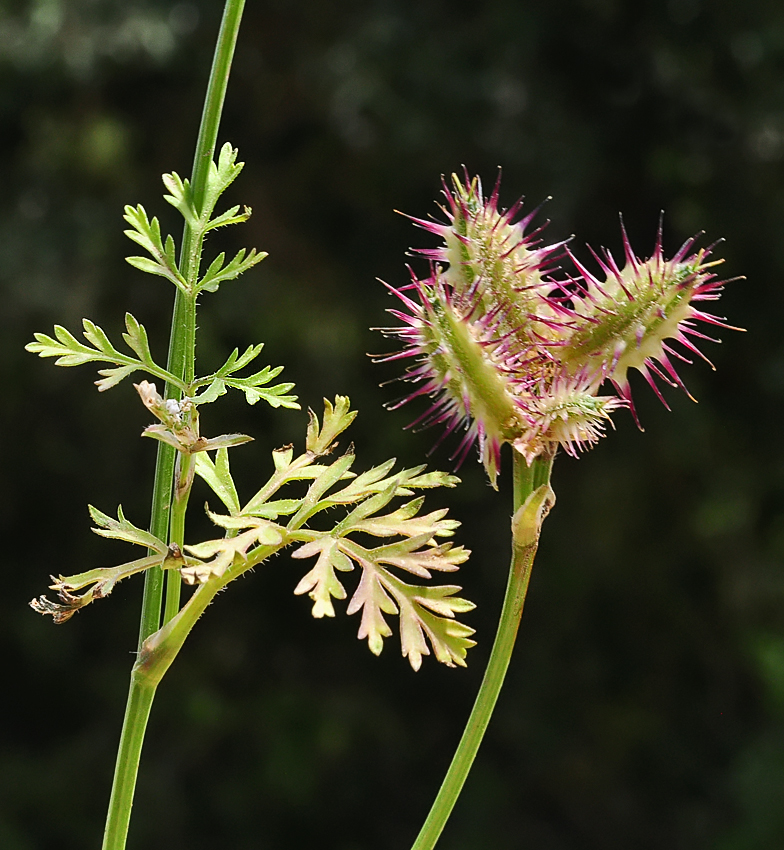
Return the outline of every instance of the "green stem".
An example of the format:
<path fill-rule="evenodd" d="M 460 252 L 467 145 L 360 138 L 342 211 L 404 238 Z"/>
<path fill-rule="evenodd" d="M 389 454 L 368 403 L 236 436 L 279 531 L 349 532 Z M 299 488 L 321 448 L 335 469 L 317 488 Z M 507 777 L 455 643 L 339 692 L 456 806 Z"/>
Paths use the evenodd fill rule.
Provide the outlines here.
<path fill-rule="evenodd" d="M 132 675 L 114 778 L 103 842 L 104 849 L 125 848 L 141 751 L 145 732 L 156 688 L 136 676 Z"/>
<path fill-rule="evenodd" d="M 137 661 L 132 674 L 104 835 L 103 850 L 124 850 L 125 846 L 143 740 L 158 679 L 153 683 Z M 203 203 L 209 166 L 213 158 L 225 94 L 245 0 L 226 0 L 197 141 L 191 183 L 195 205 L 200 210 Z M 196 296 L 178 291 L 175 296 L 167 370 L 187 384 L 193 382 L 195 370 Z M 160 539 L 168 539 L 170 520 L 175 463 L 175 450 L 171 447 L 159 442 L 153 491 L 150 529 Z M 140 659 L 145 641 L 160 628 L 163 597 L 163 571 L 159 567 L 147 571 L 143 598 L 139 640 Z M 181 260 L 183 276 L 190 282 L 195 280 L 198 275 L 203 234 L 194 234 L 186 223 L 183 238 Z M 167 592 L 166 615 L 170 620 L 179 608 L 179 574 Z M 179 537 L 184 536 L 184 518 L 172 519 L 172 530 Z M 167 398 L 179 398 L 179 388 L 167 385 L 165 392 Z M 183 515 L 188 493 L 178 499 L 178 515 Z"/>
<path fill-rule="evenodd" d="M 521 618 L 539 538 L 541 524 L 554 500 L 549 481 L 553 458 L 538 458 L 528 467 L 521 455 L 514 451 L 514 488 L 513 551 L 506 590 L 498 626 L 489 661 L 472 710 L 461 739 L 431 810 L 411 850 L 432 850 L 436 843 L 452 811 L 468 775 L 490 720 L 504 680 L 514 646 Z"/>
<path fill-rule="evenodd" d="M 198 135 L 192 170 L 191 183 L 194 206 L 201 213 L 204 201 L 209 169 L 214 157 L 220 121 L 235 47 L 245 0 L 227 0 L 217 42 Z M 176 290 L 167 369 L 190 386 L 195 378 L 196 295 Z M 186 220 L 184 227 L 180 257 L 180 271 L 193 293 L 199 274 L 204 233 L 193 229 Z M 179 609 L 181 580 L 174 570 L 167 577 L 166 599 L 163 623 L 168 622 Z M 187 506 L 188 495 L 174 500 L 182 505 L 183 527 L 174 529 L 175 519 L 172 515 L 171 541 L 182 545 L 184 541 L 184 511 Z M 179 398 L 180 392 L 174 387 L 166 386 L 166 398 Z M 173 453 L 170 447 L 162 444 L 161 448 Z M 167 495 L 171 497 L 171 483 Z"/>

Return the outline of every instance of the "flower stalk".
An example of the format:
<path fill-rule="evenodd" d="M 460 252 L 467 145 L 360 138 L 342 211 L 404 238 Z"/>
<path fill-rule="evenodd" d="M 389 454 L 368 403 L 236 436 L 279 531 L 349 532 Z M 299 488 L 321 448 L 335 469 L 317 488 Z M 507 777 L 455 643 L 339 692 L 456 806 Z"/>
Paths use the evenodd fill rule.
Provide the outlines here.
<path fill-rule="evenodd" d="M 444 425 L 444 433 L 436 444 L 460 428 L 465 432 L 452 458 L 460 466 L 474 442 L 493 488 L 499 473 L 502 444 L 510 443 L 514 460 L 512 558 L 504 603 L 488 666 L 461 741 L 413 850 L 432 850 L 461 791 L 497 701 L 513 649 L 544 517 L 555 500 L 548 480 L 557 450 L 575 457 L 598 442 L 616 409 L 629 408 L 636 419 L 628 377 L 630 369 L 638 370 L 667 407 L 657 381 L 686 390 L 671 358 L 690 363 L 689 353 L 705 358 L 692 340 L 711 339 L 695 327 L 696 321 L 729 329 L 724 320 L 695 307 L 694 302 L 717 300 L 723 285 L 712 269 L 722 261 L 706 262 L 711 249 L 694 250 L 695 239 L 687 240 L 669 261 L 663 255 L 661 221 L 653 255 L 645 260 L 636 258 L 622 224 L 625 263 L 622 269 L 608 251 L 594 256 L 602 272 L 596 277 L 561 243 L 542 247 L 539 230 L 527 231 L 536 211 L 519 219 L 520 202 L 506 212 L 498 206 L 498 183 L 486 201 L 480 181 L 465 174 L 464 180 L 453 174 L 452 187 L 444 185 L 446 223 L 413 218 L 415 224 L 443 240 L 438 247 L 417 250 L 430 261 L 430 274 L 399 288 L 386 286 L 406 308 L 388 310 L 402 324 L 380 330 L 403 343 L 401 350 L 374 358 L 377 362 L 409 359 L 410 365 L 399 380 L 415 385 L 412 392 L 388 406 L 395 408 L 423 396 L 431 397 L 431 405 L 411 426 Z M 573 261 L 577 274 L 556 277 L 554 263 L 565 256 Z M 599 395 L 604 384 L 613 386 L 617 395 Z"/>
<path fill-rule="evenodd" d="M 462 736 L 432 808 L 411 850 L 433 850 L 461 792 L 489 723 L 503 684 L 514 647 L 526 597 L 543 521 L 556 499 L 549 484 L 553 457 L 537 459 L 529 466 L 521 455 L 514 453 L 514 514 L 512 522 L 512 556 L 504 599 L 494 642 L 482 682 Z"/>

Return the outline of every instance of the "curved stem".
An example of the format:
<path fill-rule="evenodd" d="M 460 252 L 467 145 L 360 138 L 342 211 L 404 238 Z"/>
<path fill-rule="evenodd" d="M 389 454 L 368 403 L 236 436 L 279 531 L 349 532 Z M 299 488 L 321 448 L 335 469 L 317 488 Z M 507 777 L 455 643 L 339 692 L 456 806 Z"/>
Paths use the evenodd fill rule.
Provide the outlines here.
<path fill-rule="evenodd" d="M 528 468 L 522 456 L 514 452 L 514 488 L 513 551 L 505 595 L 496 635 L 486 670 L 464 732 L 438 794 L 427 818 L 411 850 L 432 850 L 436 843 L 452 811 L 470 770 L 490 720 L 504 680 L 516 639 L 537 547 L 542 521 L 555 500 L 549 482 L 553 457 L 537 459 Z"/>
<path fill-rule="evenodd" d="M 125 846 L 142 746 L 157 683 L 137 661 L 132 674 L 103 840 L 103 850 L 124 850 Z M 191 183 L 194 200 L 199 210 L 203 202 L 207 176 L 214 153 L 225 94 L 245 0 L 226 0 L 199 131 Z M 188 493 L 179 493 L 177 511 L 172 505 L 175 464 L 175 450 L 167 445 L 159 442 L 153 491 L 150 529 L 161 540 L 169 539 L 169 527 L 181 539 L 184 534 L 184 513 Z M 187 384 L 194 380 L 195 366 L 196 297 L 178 290 L 175 299 L 167 365 L 168 371 Z M 140 658 L 145 641 L 160 629 L 163 598 L 163 569 L 154 567 L 146 573 L 139 637 Z M 183 236 L 181 270 L 187 281 L 194 281 L 198 275 L 202 235 L 194 234 L 186 223 Z M 165 616 L 170 620 L 179 608 L 180 579 L 178 574 L 168 585 Z M 181 390 L 168 384 L 165 391 L 166 398 L 179 398 Z"/>
<path fill-rule="evenodd" d="M 291 540 L 287 539 L 276 544 L 256 547 L 244 558 L 236 557 L 234 562 L 222 576 L 214 576 L 204 583 L 199 585 L 183 607 L 172 619 L 146 641 L 139 653 L 133 672 L 154 686 L 158 684 L 180 650 L 193 627 L 217 594 L 228 584 L 239 576 L 259 565 L 288 544 Z"/>

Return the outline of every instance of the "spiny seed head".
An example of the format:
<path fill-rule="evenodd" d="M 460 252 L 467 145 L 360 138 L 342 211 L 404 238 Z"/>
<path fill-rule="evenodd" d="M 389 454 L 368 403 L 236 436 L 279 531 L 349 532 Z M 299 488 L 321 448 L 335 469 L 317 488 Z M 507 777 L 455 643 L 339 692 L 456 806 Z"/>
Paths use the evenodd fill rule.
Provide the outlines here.
<path fill-rule="evenodd" d="M 503 305 L 503 314 L 499 319 L 500 330 L 515 336 L 521 345 L 528 345 L 540 335 L 548 335 L 549 308 L 544 298 L 551 287 L 544 277 L 562 251 L 564 242 L 542 247 L 540 236 L 541 227 L 529 233 L 528 228 L 538 209 L 520 218 L 522 199 L 507 211 L 498 208 L 498 180 L 489 199 L 485 200 L 480 177 L 470 179 L 466 172 L 463 182 L 456 174 L 452 175 L 452 191 L 444 181 L 443 191 L 447 204 L 440 209 L 449 221 L 445 223 L 412 219 L 416 225 L 441 237 L 445 244 L 433 249 L 416 249 L 435 264 L 442 265 L 445 281 L 456 294 L 471 298 L 483 313 L 498 312 L 499 305 Z"/>
<path fill-rule="evenodd" d="M 380 330 L 404 342 L 403 350 L 374 358 L 378 361 L 413 359 L 401 380 L 417 385 L 413 391 L 389 407 L 397 407 L 420 396 L 429 396 L 433 403 L 410 427 L 443 424 L 445 431 L 436 445 L 459 428 L 465 433 L 451 458 L 461 464 L 472 444 L 478 441 L 481 459 L 495 487 L 502 443 L 509 443 L 531 463 L 538 455 L 552 456 L 560 445 L 572 457 L 597 443 L 616 408 L 632 405 L 628 369 L 638 369 L 663 400 L 653 376 L 685 389 L 669 357 L 692 362 L 669 345 L 673 340 L 702 357 L 693 339 L 711 339 L 694 328 L 697 321 L 728 327 L 723 320 L 697 309 L 693 302 L 717 299 L 723 284 L 711 269 L 721 261 L 706 262 L 711 249 L 694 249 L 695 239 L 689 239 L 669 261 L 662 254 L 661 223 L 653 256 L 643 261 L 635 256 L 623 229 L 625 264 L 622 270 L 609 252 L 597 258 L 603 278 L 593 274 L 559 244 L 542 247 L 535 232 L 525 233 L 534 213 L 517 220 L 520 202 L 507 212 L 498 208 L 498 184 L 486 201 L 478 178 L 462 180 L 453 175 L 453 190 L 445 187 L 447 224 L 414 219 L 415 224 L 443 238 L 442 246 L 418 251 L 431 259 L 430 276 L 390 290 L 407 310 L 389 310 L 403 325 Z M 579 274 L 556 280 L 550 266 L 559 254 L 570 256 Z M 621 397 L 597 394 L 604 381 L 610 381 Z"/>
<path fill-rule="evenodd" d="M 637 259 L 632 250 L 626 232 L 622 229 L 625 263 L 621 270 L 611 253 L 605 250 L 603 258 L 594 253 L 605 279 L 601 279 L 572 257 L 581 275 L 572 301 L 573 309 L 567 311 L 565 318 L 570 327 L 563 340 L 558 357 L 567 367 L 586 368 L 595 374 L 595 387 L 608 379 L 631 405 L 631 395 L 628 378 L 629 368 L 638 370 L 667 407 L 653 376 L 668 384 L 686 389 L 672 362 L 672 357 L 688 363 L 693 362 L 669 343 L 676 340 L 685 349 L 712 364 L 694 344 L 695 338 L 717 342 L 695 328 L 697 321 L 731 329 L 722 319 L 698 309 L 693 302 L 718 299 L 725 281 L 718 279 L 713 270 L 722 260 L 707 262 L 711 249 L 694 249 L 695 237 L 686 241 L 672 259 L 668 260 L 662 254 L 661 224 L 653 256 L 645 260 Z"/>
<path fill-rule="evenodd" d="M 547 388 L 541 387 L 540 394 L 530 394 L 524 416 L 528 424 L 528 429 L 513 441 L 513 447 L 524 456 L 529 465 L 536 456 L 547 453 L 552 444 L 559 444 L 570 456 L 577 457 L 579 452 L 590 448 L 603 436 L 607 422 L 612 423 L 610 415 L 613 410 L 626 405 L 625 400 L 612 396 L 597 396 L 591 387 L 592 377 L 587 371 L 573 377 L 564 372 L 555 377 Z"/>
<path fill-rule="evenodd" d="M 435 272 L 433 277 L 400 290 L 388 287 L 411 311 L 407 314 L 394 310 L 389 311 L 405 323 L 404 327 L 383 329 L 383 333 L 403 339 L 407 346 L 400 352 L 375 358 L 377 362 L 411 357 L 416 359 L 403 376 L 403 380 L 419 384 L 413 392 L 389 406 L 393 409 L 423 394 L 434 399 L 433 404 L 409 426 L 424 428 L 443 422 L 446 436 L 463 425 L 465 435 L 451 458 L 461 463 L 473 443 L 478 440 L 481 457 L 491 481 L 495 484 L 500 458 L 500 446 L 514 438 L 524 424 L 516 397 L 515 385 L 518 381 L 517 358 L 503 338 L 497 338 L 498 319 L 475 310 L 471 301 L 454 291 L 440 273 Z M 411 300 L 409 293 L 418 295 L 418 301 Z"/>

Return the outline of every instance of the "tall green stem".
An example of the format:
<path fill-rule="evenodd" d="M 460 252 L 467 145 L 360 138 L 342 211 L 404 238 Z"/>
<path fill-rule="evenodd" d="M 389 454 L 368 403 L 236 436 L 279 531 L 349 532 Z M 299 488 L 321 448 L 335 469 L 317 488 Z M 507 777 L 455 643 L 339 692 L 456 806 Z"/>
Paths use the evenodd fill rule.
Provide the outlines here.
<path fill-rule="evenodd" d="M 108 818 L 103 848 L 124 848 L 128 828 L 139 761 L 146 727 L 157 686 L 180 650 L 191 629 L 218 592 L 239 575 L 265 560 L 285 545 L 282 540 L 279 544 L 257 547 L 246 560 L 230 567 L 223 576 L 216 577 L 198 587 L 184 606 L 167 624 L 145 641 L 132 670 L 131 682 L 120 751 L 117 764 L 110 814 L 113 810 L 116 816 Z"/>
<path fill-rule="evenodd" d="M 488 664 L 476 699 L 463 734 L 446 775 L 428 816 L 411 850 L 432 850 L 436 843 L 452 811 L 470 770 L 490 720 L 504 680 L 516 639 L 537 547 L 542 520 L 555 500 L 549 485 L 553 457 L 537 459 L 529 467 L 516 451 L 514 457 L 514 487 L 513 550 L 508 580 L 498 627 Z"/>
<path fill-rule="evenodd" d="M 152 679 L 146 669 L 137 663 L 132 673 L 104 835 L 103 850 L 124 850 L 126 841 L 142 745 L 152 703 L 160 676 Z M 224 99 L 245 0 L 226 0 L 197 140 L 191 183 L 196 208 L 201 211 L 210 163 L 213 159 Z M 173 501 L 173 486 L 175 467 L 175 450 L 159 442 L 153 492 L 150 529 L 158 537 L 182 544 L 184 533 L 184 511 L 187 504 L 187 492 Z M 178 289 L 175 298 L 168 356 L 168 370 L 188 384 L 195 379 L 196 296 Z M 163 570 L 155 567 L 147 572 L 143 599 L 139 640 L 140 658 L 145 641 L 160 628 L 163 596 Z M 183 236 L 180 270 L 187 282 L 195 282 L 199 269 L 202 239 L 186 224 Z M 179 575 L 175 575 L 167 591 L 165 618 L 170 621 L 179 608 Z M 175 387 L 166 386 L 166 396 L 170 398 L 179 395 Z"/>
<path fill-rule="evenodd" d="M 195 208 L 200 212 L 203 204 L 209 167 L 213 159 L 229 75 L 245 0 L 226 0 L 201 119 L 192 169 L 191 184 Z M 170 372 L 189 384 L 194 380 L 195 364 L 196 297 L 177 289 L 175 298 L 167 367 Z M 175 449 L 159 442 L 151 515 L 151 531 L 162 540 L 167 538 L 170 525 L 170 509 L 175 461 Z M 146 573 L 139 645 L 160 626 L 163 589 L 163 572 L 154 568 Z M 190 284 L 198 274 L 202 240 L 186 222 L 184 227 L 180 259 L 180 272 Z M 170 579 L 167 591 L 166 614 L 170 619 L 179 607 L 180 586 L 178 576 Z M 176 387 L 166 386 L 166 398 L 176 398 L 180 395 Z"/>

